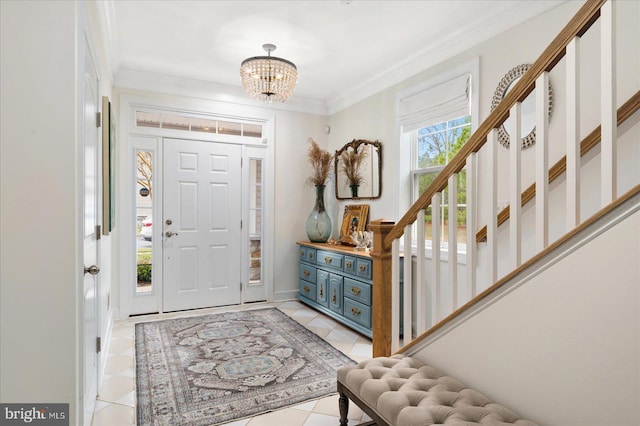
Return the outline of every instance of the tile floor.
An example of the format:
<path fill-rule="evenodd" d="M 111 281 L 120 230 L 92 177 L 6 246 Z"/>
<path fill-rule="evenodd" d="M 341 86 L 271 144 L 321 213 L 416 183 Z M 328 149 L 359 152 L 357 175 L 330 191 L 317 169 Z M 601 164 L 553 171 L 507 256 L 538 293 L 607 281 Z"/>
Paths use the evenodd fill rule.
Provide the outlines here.
<path fill-rule="evenodd" d="M 361 361 L 372 357 L 372 346 L 370 340 L 336 322 L 330 318 L 296 301 L 289 301 L 281 303 L 248 305 L 243 307 L 230 307 L 139 317 L 115 322 L 108 348 L 106 369 L 92 421 L 92 426 L 128 426 L 136 424 L 136 414 L 134 327 L 135 323 L 180 317 L 209 314 L 224 311 L 262 308 L 274 305 L 356 361 Z M 228 423 L 227 426 L 339 426 L 338 401 L 337 394 L 327 397 L 251 418 Z M 357 424 L 370 419 L 353 404 L 349 404 L 349 424 Z"/>

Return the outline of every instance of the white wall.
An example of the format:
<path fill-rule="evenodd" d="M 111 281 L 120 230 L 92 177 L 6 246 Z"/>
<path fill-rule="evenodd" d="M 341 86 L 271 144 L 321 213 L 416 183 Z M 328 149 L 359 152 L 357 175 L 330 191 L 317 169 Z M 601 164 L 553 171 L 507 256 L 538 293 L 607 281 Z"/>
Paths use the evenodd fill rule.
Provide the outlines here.
<path fill-rule="evenodd" d="M 399 148 L 400 136 L 395 120 L 397 96 L 405 90 L 478 58 L 480 65 L 479 89 L 480 123 L 488 116 L 494 91 L 504 74 L 516 65 L 534 62 L 546 47 L 575 14 L 583 2 L 568 2 L 541 16 L 475 47 L 416 76 L 353 105 L 329 117 L 330 126 L 329 145 L 332 149 L 338 149 L 353 138 L 378 139 L 383 143 L 383 190 L 381 200 L 368 201 L 371 219 L 382 218 L 398 221 L 408 208 L 406 197 L 410 187 L 406 157 L 401 157 Z M 617 86 L 617 104 L 620 105 L 640 89 L 640 28 L 637 24 L 640 20 L 640 2 L 615 2 Z M 580 44 L 581 65 L 580 104 L 580 136 L 584 137 L 600 124 L 599 92 L 600 88 L 600 23 L 596 22 L 590 31 L 582 37 Z M 618 193 L 622 194 L 640 182 L 640 114 L 636 114 L 618 128 Z M 553 86 L 553 113 L 550 125 L 549 165 L 553 164 L 565 155 L 566 149 L 564 142 L 566 97 L 564 93 L 565 81 L 565 66 L 562 60 L 551 73 L 550 79 Z M 582 159 L 581 182 L 581 217 L 583 221 L 600 209 L 600 165 L 599 146 Z M 550 186 L 549 243 L 566 233 L 565 181 L 563 176 Z M 535 212 L 531 201 L 522 211 L 522 256 L 524 261 L 535 255 Z M 478 226 L 483 227 L 487 222 L 486 205 L 489 174 L 484 149 L 479 154 Z M 498 206 L 507 206 L 509 175 L 508 150 L 500 145 L 498 149 Z M 498 239 L 498 278 L 510 272 L 509 222 L 499 228 Z M 491 285 L 486 259 L 486 244 L 478 244 L 477 289 L 482 291 Z M 522 189 L 527 188 L 534 180 L 535 145 L 522 153 Z M 458 298 L 461 304 L 469 300 L 469 290 L 459 276 L 460 293 Z M 449 285 L 443 285 L 443 309 L 451 304 Z M 333 213 L 337 221 L 341 217 L 343 206 L 349 202 L 341 202 Z M 442 262 L 442 270 L 447 271 L 447 263 Z M 427 275 L 427 285 L 431 285 L 431 276 Z M 452 311 L 446 308 L 442 314 L 447 315 Z"/>
<path fill-rule="evenodd" d="M 428 345 L 415 356 L 453 376 L 528 419 L 540 424 L 588 426 L 640 424 L 640 265 L 640 214 L 636 196 L 634 214 L 484 309 Z"/>
<path fill-rule="evenodd" d="M 315 188 L 306 184 L 306 180 L 312 174 L 307 155 L 308 147 L 307 138 L 311 136 L 322 148 L 327 149 L 327 140 L 324 131 L 327 121 L 326 117 L 312 114 L 276 112 L 275 196 L 275 277 L 274 300 L 282 300 L 295 298 L 299 287 L 299 272 L 296 267 L 298 256 L 296 241 L 308 241 L 306 233 L 306 220 L 315 203 Z M 327 190 L 324 198 L 328 210 L 336 201 L 331 191 Z M 333 220 L 333 228 L 340 227 Z"/>
<path fill-rule="evenodd" d="M 79 420 L 81 409 L 78 404 L 83 392 L 79 367 L 81 360 L 79 345 L 80 327 L 78 321 L 82 270 L 81 157 L 78 135 L 78 90 L 83 65 L 82 54 L 86 37 L 98 72 L 100 96 L 111 94 L 111 77 L 104 46 L 97 32 L 98 21 L 94 3 L 25 1 L 21 2 L 2 2 L 2 109 L 2 192 L 2 249 L 1 316 L 0 399 L 4 402 L 70 402 L 71 424 Z M 108 303 L 111 290 L 111 237 L 103 237 L 99 242 L 98 310 L 100 335 L 106 342 L 112 315 Z M 102 371 L 107 360 L 99 355 Z"/>
<path fill-rule="evenodd" d="M 306 137 L 312 137 L 322 146 L 333 152 L 353 139 L 381 140 L 383 146 L 382 199 L 365 201 L 371 206 L 370 219 L 383 218 L 397 220 L 403 212 L 398 207 L 398 188 L 408 186 L 406 181 L 399 183 L 398 162 L 407 160 L 398 158 L 398 144 L 399 137 L 395 120 L 395 105 L 397 93 L 449 69 L 478 57 L 480 58 L 480 119 L 489 115 L 491 97 L 500 79 L 512 67 L 524 62 L 533 62 L 542 51 L 580 7 L 581 2 L 568 2 L 544 15 L 392 87 L 326 118 L 321 112 L 308 113 L 292 112 L 294 105 L 274 106 L 276 120 L 275 185 L 276 239 L 274 268 L 275 274 L 274 299 L 280 300 L 292 297 L 297 289 L 297 277 L 295 269 L 295 241 L 306 239 L 304 228 L 306 218 L 313 205 L 314 189 L 305 185 L 305 181 L 310 172 L 306 157 Z M 228 102 L 236 107 L 243 104 L 252 105 L 240 94 L 240 101 L 235 100 L 239 95 L 235 92 L 225 96 L 226 88 L 195 81 L 173 81 L 171 77 L 142 75 L 128 70 L 116 78 L 116 85 L 120 79 L 125 87 L 143 91 L 148 94 L 165 94 L 180 95 L 185 99 L 201 99 Z M 333 176 L 328 183 L 325 200 L 333 221 L 333 236 L 338 237 L 344 205 L 351 203 L 334 199 Z M 624 96 L 637 85 L 627 66 L 622 66 L 621 87 Z M 626 65 L 637 66 L 638 59 L 633 50 L 637 46 L 626 43 L 618 56 L 624 59 Z M 628 21 L 638 14 L 638 6 L 629 2 L 618 8 L 622 20 Z M 505 162 L 507 150 L 500 147 L 501 162 Z M 556 95 L 556 105 L 560 108 L 562 104 L 562 95 Z M 323 131 L 327 122 L 332 130 L 328 136 Z M 624 159 L 639 155 L 637 149 Z M 530 148 L 523 156 L 534 154 Z M 320 111 L 316 105 L 308 110 Z M 634 129 L 629 139 L 638 134 Z M 525 184 L 528 175 L 523 172 Z M 553 155 L 559 156 L 560 152 L 556 150 Z M 270 108 L 262 104 L 259 108 Z M 585 128 L 592 125 L 583 123 Z"/>
<path fill-rule="evenodd" d="M 0 5 L 1 80 L 0 231 L 1 236 L 0 280 L 0 398 L 1 402 L 70 403 L 70 424 L 76 424 L 78 407 L 78 372 L 79 358 L 77 323 L 81 262 L 79 199 L 78 163 L 78 57 L 79 7 L 76 2 L 2 1 Z"/>
<path fill-rule="evenodd" d="M 395 102 L 397 94 L 410 87 L 478 57 L 480 61 L 479 98 L 480 106 L 480 123 L 488 116 L 493 94 L 502 77 L 514 66 L 524 63 L 533 63 L 553 39 L 575 14 L 584 2 L 571 1 L 564 4 L 522 25 L 477 46 L 457 56 L 330 116 L 331 133 L 329 137 L 329 148 L 335 151 L 354 138 L 380 140 L 383 145 L 383 187 L 381 200 L 370 201 L 370 217 L 397 220 L 407 209 L 398 210 L 398 193 L 408 187 L 408 181 L 399 182 L 398 165 L 408 159 L 398 157 L 399 132 L 396 126 Z M 640 88 L 640 30 L 637 23 L 640 18 L 640 3 L 631 1 L 616 1 L 616 11 L 618 51 L 617 56 L 617 96 L 619 106 Z M 593 64 L 599 57 L 598 35 L 600 23 L 596 23 L 593 32 L 587 34 L 582 44 L 583 72 L 581 91 L 583 103 L 591 106 L 582 110 L 581 137 L 585 136 L 600 123 L 598 102 L 599 66 Z M 553 164 L 565 154 L 563 131 L 565 96 L 560 89 L 564 86 L 564 66 L 562 61 L 557 70 L 552 72 L 551 82 L 554 87 L 554 110 L 550 126 L 550 164 Z M 640 130 L 637 126 L 625 134 L 621 142 L 620 162 L 627 164 L 640 161 L 640 153 L 635 142 L 640 138 Z M 499 145 L 498 150 L 499 188 L 498 201 L 506 202 L 508 185 L 508 150 Z M 533 182 L 533 168 L 526 168 L 521 175 L 524 188 Z M 523 151 L 523 164 L 533 164 L 534 147 Z M 481 150 L 479 162 L 482 184 L 486 179 L 485 158 Z M 638 168 L 631 167 L 633 175 L 629 180 L 638 182 L 640 175 Z M 622 179 L 621 191 L 625 190 L 628 180 Z M 483 201 L 481 196 L 478 204 L 482 213 Z M 339 217 L 342 213 L 342 204 L 335 214 Z M 485 223 L 481 213 L 480 222 Z"/>

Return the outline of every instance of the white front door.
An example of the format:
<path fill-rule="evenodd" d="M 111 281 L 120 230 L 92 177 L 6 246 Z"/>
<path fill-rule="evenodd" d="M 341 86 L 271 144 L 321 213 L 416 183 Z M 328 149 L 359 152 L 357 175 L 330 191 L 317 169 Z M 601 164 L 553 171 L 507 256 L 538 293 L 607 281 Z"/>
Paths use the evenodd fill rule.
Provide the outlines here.
<path fill-rule="evenodd" d="M 173 139 L 163 139 L 163 218 L 154 225 L 162 228 L 163 248 L 163 312 L 236 304 L 241 302 L 241 145 Z"/>
<path fill-rule="evenodd" d="M 97 228 L 98 220 L 98 130 L 96 120 L 98 109 L 98 84 L 97 75 L 88 48 L 85 46 L 85 62 L 83 111 L 84 175 L 84 195 L 83 260 L 85 268 L 83 287 L 83 316 L 81 325 L 83 347 L 82 354 L 83 358 L 82 373 L 83 380 L 84 424 L 90 424 L 97 395 L 97 342 L 98 333 L 97 304 L 97 274 L 100 268 L 97 266 L 99 229 Z"/>

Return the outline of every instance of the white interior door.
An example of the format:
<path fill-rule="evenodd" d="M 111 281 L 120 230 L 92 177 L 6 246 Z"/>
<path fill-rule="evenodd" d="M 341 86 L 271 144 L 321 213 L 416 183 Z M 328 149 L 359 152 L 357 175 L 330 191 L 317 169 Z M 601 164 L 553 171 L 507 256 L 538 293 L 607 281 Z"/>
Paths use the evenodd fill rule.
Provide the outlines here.
<path fill-rule="evenodd" d="M 97 393 L 97 379 L 98 359 L 96 342 L 98 337 L 97 298 L 98 251 L 97 239 L 99 238 L 98 219 L 98 131 L 96 118 L 98 110 L 98 84 L 97 75 L 88 48 L 85 47 L 85 60 L 83 112 L 84 174 L 84 205 L 83 260 L 85 268 L 83 286 L 83 299 L 82 344 L 83 368 L 82 375 L 83 379 L 84 423 L 90 424 Z"/>
<path fill-rule="evenodd" d="M 163 312 L 235 304 L 241 302 L 241 145 L 173 139 L 163 139 L 163 219 L 157 226 L 162 226 L 163 248 Z"/>

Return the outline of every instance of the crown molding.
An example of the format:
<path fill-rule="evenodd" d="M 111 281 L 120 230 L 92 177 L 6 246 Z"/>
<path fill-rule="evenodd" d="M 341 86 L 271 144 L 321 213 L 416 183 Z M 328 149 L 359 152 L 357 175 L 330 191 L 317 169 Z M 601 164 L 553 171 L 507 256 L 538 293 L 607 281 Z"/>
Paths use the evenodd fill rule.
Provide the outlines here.
<path fill-rule="evenodd" d="M 498 11 L 481 26 L 466 27 L 451 33 L 444 41 L 441 39 L 388 69 L 364 81 L 350 90 L 327 100 L 328 115 L 332 115 L 352 105 L 393 86 L 458 55 L 471 48 L 491 39 L 563 4 L 566 0 L 558 2 L 549 2 L 530 0 L 506 14 Z"/>
<path fill-rule="evenodd" d="M 325 100 L 312 98 L 301 97 L 294 95 L 284 103 L 274 103 L 270 104 L 249 98 L 240 87 L 187 78 L 122 68 L 118 60 L 118 48 L 117 25 L 115 11 L 115 0 L 94 1 L 101 25 L 99 29 L 110 64 L 115 86 L 136 90 L 142 90 L 201 98 L 284 111 L 300 112 L 323 115 L 331 115 L 417 75 L 513 28 L 567 2 L 567 0 L 549 1 L 529 0 L 506 14 L 498 10 L 480 26 L 467 26 L 450 33 L 446 38 L 440 39 L 386 70 L 369 78 L 338 95 Z"/>
<path fill-rule="evenodd" d="M 299 112 L 327 116 L 327 109 L 325 102 L 321 100 L 293 96 L 284 103 L 277 102 L 269 103 L 252 99 L 245 94 L 241 87 L 226 85 L 204 81 L 123 68 L 117 71 L 114 78 L 114 85 L 121 88 L 132 90 L 137 90 L 203 99 L 282 111 Z"/>

